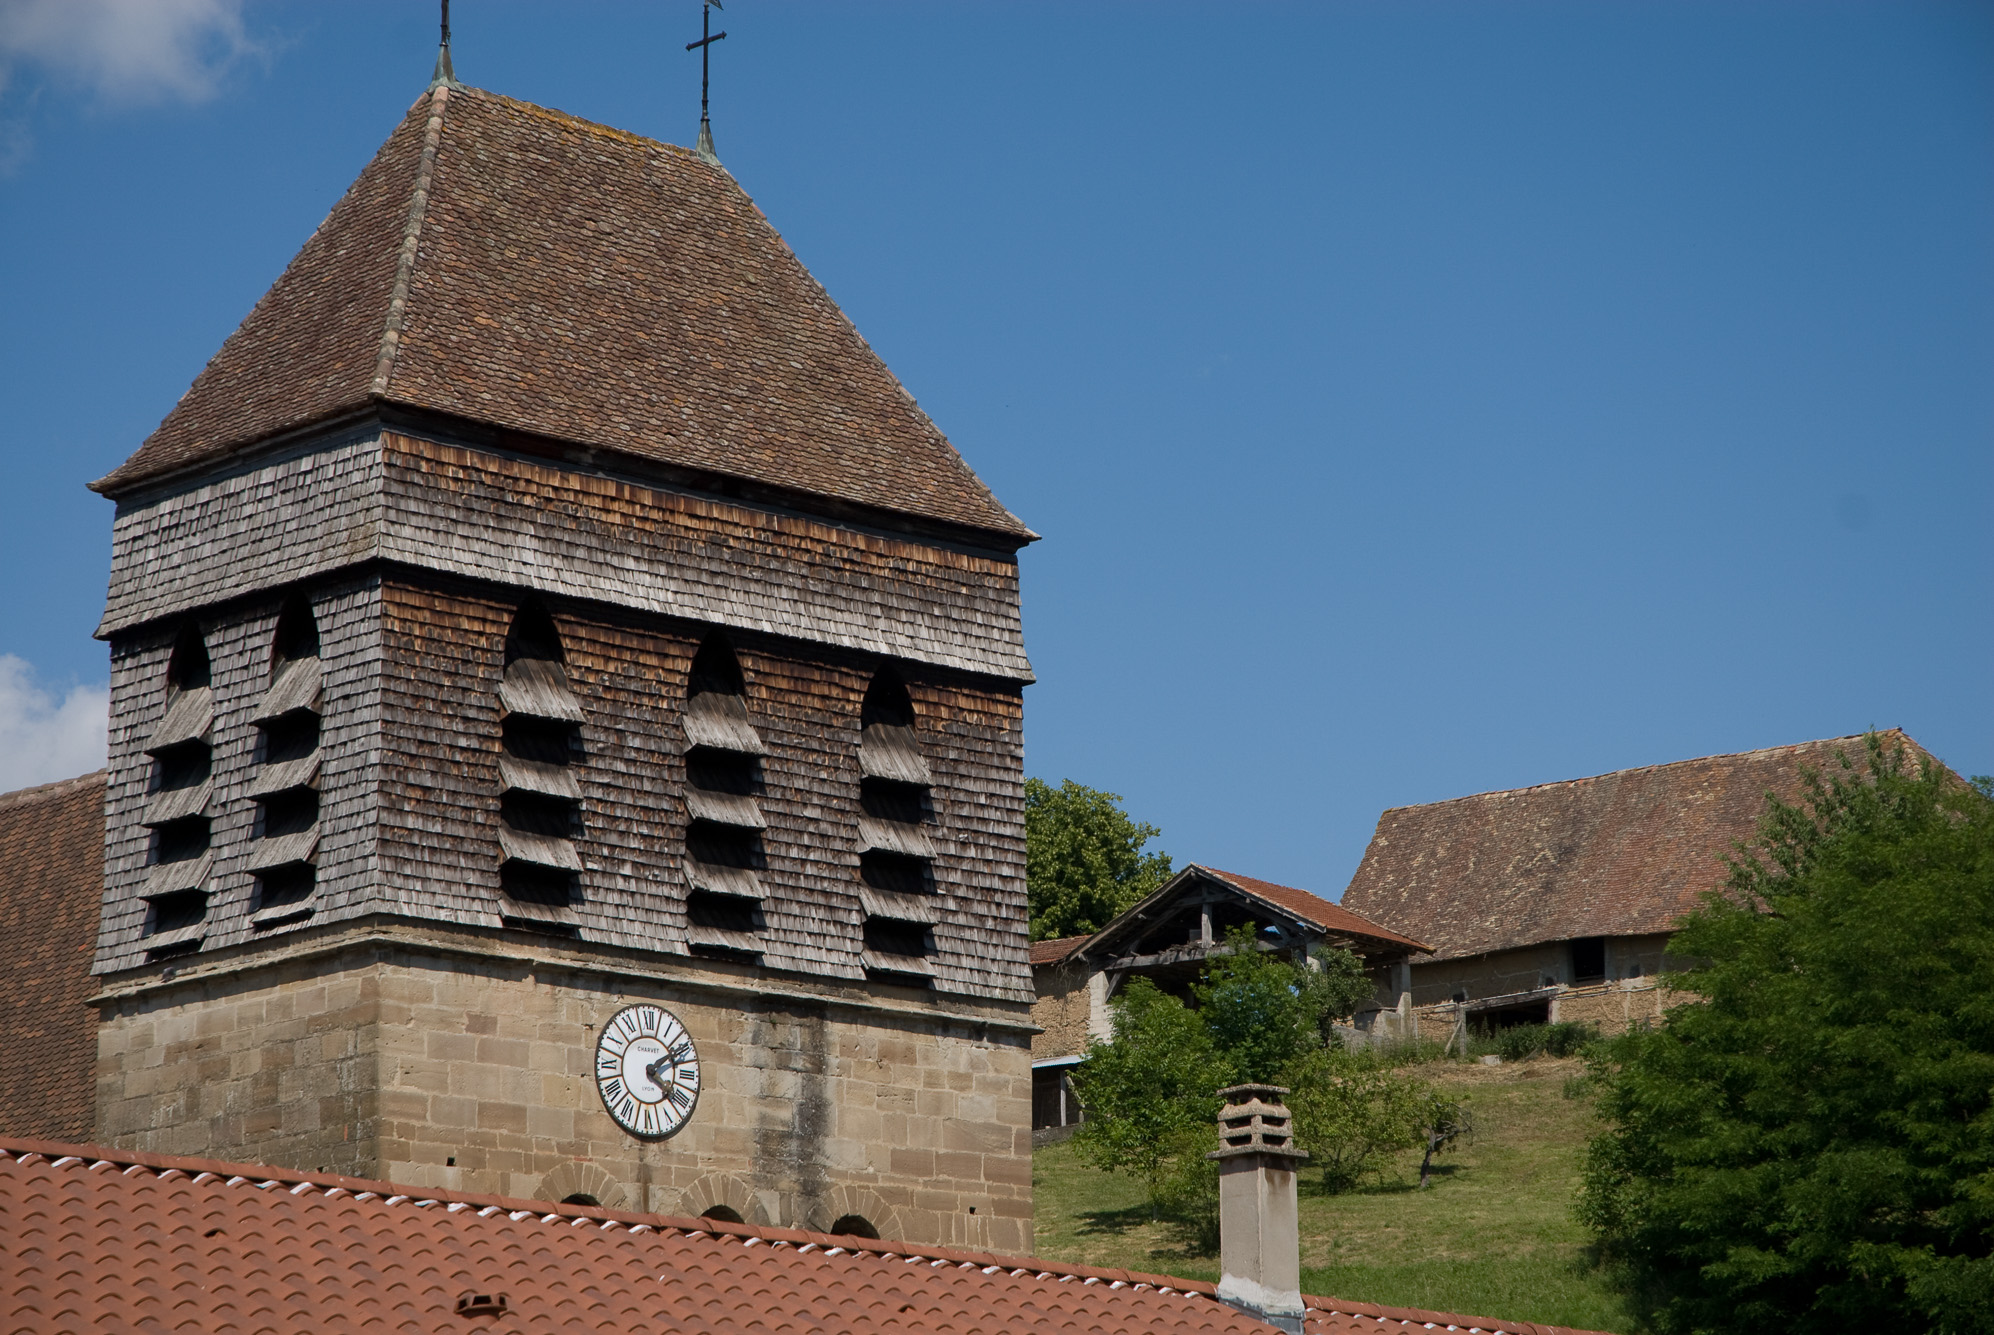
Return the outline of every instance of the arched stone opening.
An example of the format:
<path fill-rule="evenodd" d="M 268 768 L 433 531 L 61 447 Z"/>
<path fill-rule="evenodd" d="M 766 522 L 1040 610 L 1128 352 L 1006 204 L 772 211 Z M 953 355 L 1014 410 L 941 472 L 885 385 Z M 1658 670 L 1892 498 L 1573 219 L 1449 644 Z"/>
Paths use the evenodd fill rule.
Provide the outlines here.
<path fill-rule="evenodd" d="M 636 1208 L 621 1183 L 600 1167 L 592 1163 L 573 1161 L 560 1165 L 546 1175 L 533 1195 L 534 1199 L 565 1204 L 585 1204 L 596 1208 L 628 1209 Z"/>

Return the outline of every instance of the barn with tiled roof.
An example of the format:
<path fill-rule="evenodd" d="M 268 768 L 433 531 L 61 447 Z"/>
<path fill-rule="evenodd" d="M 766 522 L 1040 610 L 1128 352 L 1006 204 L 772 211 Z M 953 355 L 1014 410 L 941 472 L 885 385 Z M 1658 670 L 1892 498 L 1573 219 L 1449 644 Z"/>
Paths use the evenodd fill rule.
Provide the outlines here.
<path fill-rule="evenodd" d="M 1679 919 L 1726 880 L 1725 857 L 1753 841 L 1768 792 L 1790 802 L 1802 796 L 1802 773 L 1863 764 L 1864 737 L 1850 736 L 1734 754 L 1713 756 L 1385 811 L 1342 901 L 1344 907 L 1431 944 L 1432 954 L 1407 961 L 1398 988 L 1421 1015 L 1426 1036 L 1444 1039 L 1460 1025 L 1579 1020 L 1613 1030 L 1659 1015 L 1668 998 L 1658 983 L 1668 936 Z M 1900 730 L 1881 733 L 1882 743 L 1917 758 L 1925 752 Z"/>

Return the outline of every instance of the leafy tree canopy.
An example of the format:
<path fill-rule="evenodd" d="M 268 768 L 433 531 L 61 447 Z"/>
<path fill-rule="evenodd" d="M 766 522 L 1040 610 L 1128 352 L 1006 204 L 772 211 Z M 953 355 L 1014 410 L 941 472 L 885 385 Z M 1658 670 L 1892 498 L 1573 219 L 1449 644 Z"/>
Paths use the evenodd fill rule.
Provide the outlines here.
<path fill-rule="evenodd" d="M 1315 1072 L 1309 1059 L 1323 1051 L 1333 1021 L 1348 1017 L 1374 989 L 1359 960 L 1344 949 L 1320 951 L 1306 964 L 1257 948 L 1251 927 L 1228 933 L 1226 950 L 1210 957 L 1192 990 L 1195 1007 L 1140 977 L 1129 979 L 1113 1001 L 1113 1041 L 1095 1042 L 1074 1077 L 1087 1112 L 1074 1144 L 1087 1162 L 1142 1178 L 1158 1211 L 1189 1220 L 1202 1244 L 1215 1236 L 1216 1175 L 1203 1156 L 1215 1143 L 1220 1088 L 1243 1082 L 1283 1083 L 1293 1072 Z"/>
<path fill-rule="evenodd" d="M 1039 779 L 1027 779 L 1025 787 L 1029 938 L 1035 941 L 1096 932 L 1124 909 L 1162 885 L 1171 873 L 1171 857 L 1162 851 L 1143 852 L 1144 845 L 1161 833 L 1155 826 L 1133 821 L 1120 807 L 1120 795 L 1095 790 L 1066 779 L 1057 789 Z"/>
<path fill-rule="evenodd" d="M 1769 800 L 1756 854 L 1739 847 L 1725 893 L 1712 896 L 1672 940 L 1671 954 L 1699 962 L 1667 980 L 1694 999 L 1671 1009 L 1665 1026 L 1617 1038 L 1595 1064 L 1593 1079 L 1609 1129 L 1592 1143 L 1580 1210 L 1656 1330 L 1666 1333 L 1813 1329 L 1994 1330 L 1994 821 L 1989 780 L 1967 786 L 1927 759 L 1912 763 L 1871 735 L 1865 764 L 1808 776 L 1801 806 Z"/>
<path fill-rule="evenodd" d="M 1348 1017 L 1375 990 L 1359 959 L 1346 949 L 1316 951 L 1311 966 L 1300 965 L 1274 953 L 1255 949 L 1252 929 L 1240 927 L 1227 935 L 1228 951 L 1211 956 L 1192 991 L 1200 1017 L 1216 1050 L 1224 1055 L 1236 1082 L 1275 1083 L 1299 1056 L 1328 1044 L 1332 1023 Z"/>

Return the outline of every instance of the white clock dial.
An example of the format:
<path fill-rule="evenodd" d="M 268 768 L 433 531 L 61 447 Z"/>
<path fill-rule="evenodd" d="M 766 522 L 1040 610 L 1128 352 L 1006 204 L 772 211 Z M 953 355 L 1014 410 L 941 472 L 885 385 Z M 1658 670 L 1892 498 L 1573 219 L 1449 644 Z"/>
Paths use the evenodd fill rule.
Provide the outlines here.
<path fill-rule="evenodd" d="M 678 1132 L 690 1118 L 699 1097 L 700 1081 L 698 1058 L 692 1041 L 676 1017 L 656 1005 L 640 1004 L 623 1008 L 605 1024 L 596 1046 L 596 1080 L 603 1103 L 616 1123 L 631 1134 L 644 1139 L 664 1139 Z"/>

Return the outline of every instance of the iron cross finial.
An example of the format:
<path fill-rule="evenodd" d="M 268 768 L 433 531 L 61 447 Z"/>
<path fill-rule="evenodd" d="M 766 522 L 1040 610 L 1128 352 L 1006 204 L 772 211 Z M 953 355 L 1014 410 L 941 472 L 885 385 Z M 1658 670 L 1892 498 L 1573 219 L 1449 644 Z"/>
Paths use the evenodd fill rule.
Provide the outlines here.
<path fill-rule="evenodd" d="M 719 0 L 702 0 L 702 39 L 686 44 L 686 51 L 700 50 L 702 58 L 702 79 L 701 124 L 696 151 L 702 159 L 717 166 L 718 160 L 714 152 L 708 110 L 710 59 L 710 44 L 726 38 L 727 32 L 712 33 L 710 29 L 711 10 L 723 8 Z"/>

